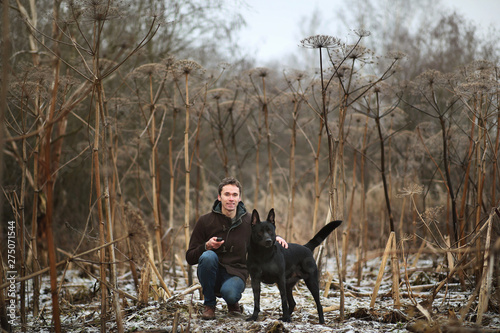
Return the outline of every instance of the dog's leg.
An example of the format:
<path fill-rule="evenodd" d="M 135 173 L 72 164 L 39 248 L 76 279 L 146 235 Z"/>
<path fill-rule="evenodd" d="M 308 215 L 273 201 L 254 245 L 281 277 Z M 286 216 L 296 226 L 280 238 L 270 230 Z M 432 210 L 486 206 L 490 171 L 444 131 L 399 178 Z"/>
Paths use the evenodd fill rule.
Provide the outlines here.
<path fill-rule="evenodd" d="M 259 278 L 252 276 L 251 279 L 251 284 L 253 292 L 254 298 L 254 310 L 252 316 L 246 319 L 246 321 L 253 321 L 257 320 L 259 312 L 260 312 L 260 292 L 261 294 L 260 278 Z"/>
<path fill-rule="evenodd" d="M 323 310 L 322 306 L 320 302 L 319 285 L 318 278 L 317 274 L 314 274 L 311 276 L 306 280 L 305 281 L 306 285 L 310 291 L 315 301 L 319 318 L 319 322 L 320 324 L 324 324 L 324 317 Z"/>
<path fill-rule="evenodd" d="M 283 316 L 279 319 L 285 322 L 290 322 L 291 320 L 290 313 L 288 305 L 287 294 L 286 285 L 284 275 L 278 282 L 278 287 L 280 292 L 282 304 L 282 310 Z"/>
<path fill-rule="evenodd" d="M 291 316 L 295 308 L 296 304 L 293 297 L 293 287 L 295 286 L 296 282 L 297 281 L 293 281 L 293 283 L 287 283 L 286 291 L 287 295 L 288 306 L 289 310 L 289 315 Z"/>

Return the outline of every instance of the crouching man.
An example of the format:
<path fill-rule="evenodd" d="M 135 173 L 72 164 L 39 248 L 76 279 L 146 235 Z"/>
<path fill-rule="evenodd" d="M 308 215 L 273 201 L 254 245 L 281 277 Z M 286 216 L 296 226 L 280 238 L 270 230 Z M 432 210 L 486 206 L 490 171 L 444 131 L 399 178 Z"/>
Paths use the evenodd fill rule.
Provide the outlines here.
<path fill-rule="evenodd" d="M 186 253 L 186 261 L 191 265 L 198 265 L 197 270 L 198 279 L 202 287 L 204 298 L 204 307 L 201 317 L 205 319 L 215 319 L 215 310 L 217 297 L 222 297 L 227 304 L 228 313 L 243 313 L 243 308 L 238 303 L 245 288 L 248 273 L 246 265 L 246 250 L 251 234 L 251 215 L 247 211 L 244 204 L 241 200 L 242 190 L 241 184 L 235 178 L 229 177 L 222 180 L 218 187 L 218 196 L 213 205 L 211 212 L 200 217 L 196 223 L 190 239 L 189 247 Z M 276 240 L 286 248 L 288 244 L 278 235 Z"/>

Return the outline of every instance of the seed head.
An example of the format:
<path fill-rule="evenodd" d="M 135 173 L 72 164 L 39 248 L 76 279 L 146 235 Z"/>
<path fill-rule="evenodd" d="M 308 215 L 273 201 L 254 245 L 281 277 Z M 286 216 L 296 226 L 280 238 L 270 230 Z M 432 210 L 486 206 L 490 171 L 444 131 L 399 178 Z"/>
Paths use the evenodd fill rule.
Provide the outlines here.
<path fill-rule="evenodd" d="M 299 82 L 307 78 L 307 76 L 308 76 L 306 72 L 301 70 L 292 70 L 290 74 L 290 79 L 291 79 L 295 81 Z"/>
<path fill-rule="evenodd" d="M 227 62 L 220 62 L 218 65 L 219 68 L 223 70 L 225 70 L 231 67 L 231 64 Z"/>
<path fill-rule="evenodd" d="M 129 76 L 132 78 L 136 79 L 154 77 L 161 77 L 163 78 L 166 74 L 167 70 L 165 66 L 166 65 L 155 63 L 151 63 L 149 64 L 145 64 L 138 67 L 131 72 Z"/>
<path fill-rule="evenodd" d="M 176 62 L 175 62 L 173 67 L 178 73 L 185 74 L 191 74 L 195 72 L 200 72 L 204 74 L 205 70 L 201 65 L 194 61 L 190 60 L 180 60 Z"/>
<path fill-rule="evenodd" d="M 335 37 L 326 35 L 314 35 L 316 36 L 311 36 L 304 39 L 300 41 L 301 46 L 307 48 L 333 48 L 337 47 L 341 44 L 339 39 Z"/>
<path fill-rule="evenodd" d="M 473 61 L 468 67 L 472 70 L 481 71 L 485 71 L 493 69 L 494 67 L 493 63 L 490 62 L 485 60 L 475 60 L 477 61 Z"/>
<path fill-rule="evenodd" d="M 249 74 L 251 75 L 255 75 L 259 77 L 264 78 L 268 76 L 270 71 L 269 70 L 268 68 L 262 67 L 259 67 L 252 69 Z"/>
<path fill-rule="evenodd" d="M 371 32 L 367 30 L 363 29 L 355 29 L 357 30 L 353 30 L 355 34 L 361 38 L 367 37 L 371 35 Z"/>
<path fill-rule="evenodd" d="M 404 187 L 397 196 L 399 197 L 408 196 L 412 196 L 415 194 L 420 194 L 423 192 L 424 186 L 422 185 L 415 184 L 411 184 L 407 187 Z"/>
<path fill-rule="evenodd" d="M 429 223 L 433 223 L 438 224 L 439 222 L 439 218 L 444 210 L 444 207 L 442 206 L 436 206 L 438 207 L 434 207 L 426 209 L 423 215 L 424 220 Z"/>
<path fill-rule="evenodd" d="M 160 62 L 163 63 L 169 70 L 175 64 L 176 60 L 174 55 L 168 54 L 163 58 L 164 59 Z"/>
<path fill-rule="evenodd" d="M 461 95 L 466 97 L 470 97 L 472 95 L 480 93 L 485 94 L 493 94 L 497 92 L 499 86 L 496 82 L 492 80 L 482 79 L 477 79 L 473 81 L 472 80 L 458 85 L 456 89 L 456 92 Z"/>
<path fill-rule="evenodd" d="M 387 58 L 393 59 L 396 60 L 400 60 L 406 58 L 407 56 L 404 52 L 398 51 L 391 51 L 387 53 Z"/>
<path fill-rule="evenodd" d="M 334 74 L 337 78 L 349 77 L 352 71 L 350 66 L 346 65 L 343 65 L 338 68 L 331 67 L 327 70 Z"/>
<path fill-rule="evenodd" d="M 122 16 L 122 12 L 120 8 L 116 6 L 110 6 L 109 1 L 97 0 L 84 0 L 82 8 L 82 16 L 88 19 L 99 22 L 118 18 Z"/>
<path fill-rule="evenodd" d="M 434 70 L 429 70 L 421 74 L 415 79 L 414 86 L 418 91 L 426 91 L 429 89 L 431 89 L 436 86 L 441 85 L 445 83 L 445 78 L 441 72 Z"/>
<path fill-rule="evenodd" d="M 403 243 L 407 241 L 411 241 L 416 237 L 412 234 L 404 233 L 400 241 L 400 243 Z"/>
<path fill-rule="evenodd" d="M 498 83 L 497 76 L 494 65 L 488 61 L 478 60 L 464 67 L 463 76 L 458 78 L 459 82 L 457 89 L 458 93 L 466 95 L 478 93 L 490 93 L 495 94 L 498 90 Z"/>
<path fill-rule="evenodd" d="M 358 44 L 359 45 L 347 45 L 343 47 L 343 51 L 347 58 L 364 62 L 368 62 L 372 57 L 374 53 L 373 52 L 373 51 L 363 46 Z"/>

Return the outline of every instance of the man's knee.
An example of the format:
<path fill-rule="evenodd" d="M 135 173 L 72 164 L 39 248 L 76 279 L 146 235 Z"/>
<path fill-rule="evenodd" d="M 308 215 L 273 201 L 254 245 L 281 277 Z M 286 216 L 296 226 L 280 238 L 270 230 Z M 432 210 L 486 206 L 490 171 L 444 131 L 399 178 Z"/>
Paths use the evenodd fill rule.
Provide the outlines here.
<path fill-rule="evenodd" d="M 242 291 L 243 293 L 245 285 L 244 283 L 241 279 L 237 277 L 232 277 L 233 281 L 229 283 L 224 283 L 220 290 L 221 294 L 221 295 L 227 303 L 231 305 L 236 303 L 240 300 L 242 296 Z"/>
<path fill-rule="evenodd" d="M 217 254 L 214 251 L 210 250 L 206 250 L 200 257 L 198 263 L 200 265 L 218 265 L 218 258 Z"/>
<path fill-rule="evenodd" d="M 238 290 L 232 289 L 228 289 L 223 292 L 221 289 L 221 295 L 226 302 L 226 303 L 231 305 L 237 303 L 241 298 L 242 294 Z"/>

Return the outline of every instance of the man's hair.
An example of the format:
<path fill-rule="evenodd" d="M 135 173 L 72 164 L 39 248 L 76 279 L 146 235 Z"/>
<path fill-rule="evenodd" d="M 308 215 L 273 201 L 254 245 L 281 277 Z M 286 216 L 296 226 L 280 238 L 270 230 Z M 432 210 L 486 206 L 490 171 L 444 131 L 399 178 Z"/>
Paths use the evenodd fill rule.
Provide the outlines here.
<path fill-rule="evenodd" d="M 238 187 L 240 194 L 240 198 L 242 194 L 242 187 L 240 183 L 236 178 L 232 177 L 227 177 L 223 179 L 222 180 L 218 187 L 218 194 L 221 195 L 223 187 L 227 185 L 234 185 Z"/>

